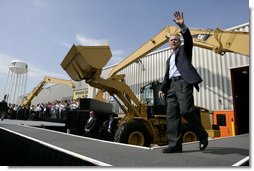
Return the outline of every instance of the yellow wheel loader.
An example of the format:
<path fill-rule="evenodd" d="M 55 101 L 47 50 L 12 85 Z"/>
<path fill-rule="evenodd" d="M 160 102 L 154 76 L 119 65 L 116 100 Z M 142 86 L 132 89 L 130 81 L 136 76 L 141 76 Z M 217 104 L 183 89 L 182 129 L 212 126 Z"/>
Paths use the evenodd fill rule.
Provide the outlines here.
<path fill-rule="evenodd" d="M 179 29 L 173 26 L 167 26 L 160 32 L 129 56 L 113 68 L 108 78 L 104 78 L 100 77 L 102 69 L 107 63 L 111 57 L 111 51 L 109 46 L 79 46 L 73 45 L 61 64 L 62 68 L 66 71 L 71 78 L 76 81 L 86 80 L 89 85 L 100 90 L 97 95 L 97 99 L 103 92 L 107 92 L 119 102 L 120 107 L 124 113 L 124 117 L 118 118 L 117 130 L 114 136 L 114 141 L 118 142 L 143 146 L 149 146 L 152 144 L 158 144 L 160 145 L 167 144 L 166 127 L 166 116 L 165 114 L 166 106 L 165 102 L 158 100 L 159 99 L 157 95 L 160 83 L 155 81 L 145 86 L 141 89 L 142 93 L 142 99 L 139 100 L 124 80 L 125 75 L 118 74 L 118 72 L 130 65 L 167 42 L 169 35 L 174 34 L 181 31 Z M 223 31 L 219 29 L 212 30 L 190 29 L 193 38 L 194 46 L 196 46 L 212 50 L 216 53 L 223 54 L 226 52 L 232 52 L 247 55 L 249 55 L 249 34 L 246 32 Z M 219 136 L 219 130 L 214 130 L 211 125 L 208 110 L 200 107 L 196 107 L 200 114 L 199 115 L 203 125 L 210 137 L 214 137 Z M 197 134 L 194 127 L 184 120 L 182 120 L 183 126 L 183 142 L 193 141 L 197 141 Z"/>

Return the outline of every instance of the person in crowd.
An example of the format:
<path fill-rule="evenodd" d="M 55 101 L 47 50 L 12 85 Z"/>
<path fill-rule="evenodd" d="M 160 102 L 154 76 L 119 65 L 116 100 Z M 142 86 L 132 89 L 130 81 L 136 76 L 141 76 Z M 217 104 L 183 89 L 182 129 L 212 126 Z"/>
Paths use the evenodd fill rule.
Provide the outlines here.
<path fill-rule="evenodd" d="M 96 138 L 97 134 L 97 129 L 98 131 L 97 124 L 97 117 L 96 119 L 94 111 L 90 111 L 89 116 L 90 114 L 90 116 L 85 125 L 85 135 L 89 137 Z"/>
<path fill-rule="evenodd" d="M 3 99 L 0 103 L 0 112 L 1 120 L 3 121 L 5 117 L 6 113 L 7 115 L 8 109 L 8 105 L 6 101 L 4 100 Z"/>
<path fill-rule="evenodd" d="M 100 128 L 98 137 L 101 139 L 110 141 L 114 141 L 114 137 L 117 127 L 117 125 L 118 121 L 114 118 L 115 114 L 113 113 L 110 114 L 110 119 L 106 121 L 103 123 L 101 128 Z"/>

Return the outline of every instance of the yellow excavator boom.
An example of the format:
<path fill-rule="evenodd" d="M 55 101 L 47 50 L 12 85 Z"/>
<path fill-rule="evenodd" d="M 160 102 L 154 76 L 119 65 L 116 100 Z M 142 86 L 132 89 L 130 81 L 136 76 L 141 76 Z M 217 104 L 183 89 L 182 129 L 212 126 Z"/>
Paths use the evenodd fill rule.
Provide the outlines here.
<path fill-rule="evenodd" d="M 43 80 L 26 96 L 23 100 L 21 104 L 21 106 L 29 106 L 34 97 L 38 95 L 45 86 L 47 83 L 60 84 L 66 84 L 73 88 L 75 88 L 75 85 L 73 81 L 71 80 L 67 80 L 51 77 L 49 77 L 45 76 Z"/>
<path fill-rule="evenodd" d="M 193 38 L 194 47 L 195 46 L 214 51 L 214 52 L 222 55 L 227 52 L 230 52 L 239 54 L 249 56 L 249 32 L 230 31 L 222 30 L 217 28 L 213 30 L 211 29 L 194 29 L 190 28 L 190 31 Z M 174 26 L 168 26 L 163 29 L 151 39 L 122 61 L 111 70 L 109 77 L 117 74 L 117 73 L 133 63 L 137 61 L 156 49 L 168 42 L 168 37 L 173 34 L 180 33 L 180 29 Z"/>

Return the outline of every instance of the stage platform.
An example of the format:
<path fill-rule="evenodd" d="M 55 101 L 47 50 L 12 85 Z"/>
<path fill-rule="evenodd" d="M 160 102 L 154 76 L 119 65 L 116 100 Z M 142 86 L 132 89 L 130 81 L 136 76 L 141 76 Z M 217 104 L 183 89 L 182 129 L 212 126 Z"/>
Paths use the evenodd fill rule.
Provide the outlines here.
<path fill-rule="evenodd" d="M 45 126 L 55 126 L 64 127 L 65 125 L 65 123 L 49 122 L 45 121 L 41 121 L 25 120 L 16 120 L 8 119 L 4 119 L 2 122 L 0 119 L 0 125 L 3 124 L 8 124 L 21 125 L 34 126 L 39 127 L 44 125 Z"/>
<path fill-rule="evenodd" d="M 105 141 L 78 136 L 50 130 L 43 128 L 37 128 L 42 125 L 47 126 L 64 126 L 64 124 L 53 123 L 34 121 L 17 121 L 5 120 L 0 122 L 0 135 L 1 147 L 0 151 L 1 157 L 5 157 L 5 163 L 2 162 L 1 165 L 10 165 L 21 166 L 34 165 L 53 166 L 51 165 L 64 166 L 73 165 L 77 166 L 81 165 L 88 166 L 105 166 L 128 167 L 217 167 L 225 167 L 247 165 L 249 164 L 250 142 L 249 134 L 240 135 L 232 137 L 214 139 L 209 141 L 209 145 L 204 151 L 200 151 L 198 147 L 198 142 L 186 143 L 183 144 L 183 153 L 165 154 L 161 152 L 162 147 L 155 147 L 151 148 L 141 147 Z M 49 163 L 45 156 L 52 157 L 51 153 L 55 153 L 54 162 Z M 15 154 L 17 156 L 12 159 L 19 160 L 18 154 L 23 156 L 20 161 L 10 161 Z M 14 154 L 7 154 L 8 150 L 4 148 L 15 148 L 9 152 Z M 42 157 L 36 159 L 36 155 Z M 28 160 L 28 162 L 23 162 Z"/>

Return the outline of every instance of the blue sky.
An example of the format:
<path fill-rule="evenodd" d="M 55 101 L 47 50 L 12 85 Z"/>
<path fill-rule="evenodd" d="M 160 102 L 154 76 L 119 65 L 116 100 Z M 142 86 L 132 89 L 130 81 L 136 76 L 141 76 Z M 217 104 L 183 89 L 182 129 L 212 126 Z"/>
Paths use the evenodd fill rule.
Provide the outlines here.
<path fill-rule="evenodd" d="M 109 43 L 113 56 L 107 65 L 115 64 L 126 57 L 157 33 L 163 28 L 168 25 L 175 25 L 172 21 L 174 11 L 179 10 L 184 12 L 185 21 L 188 27 L 203 28 L 214 28 L 218 27 L 224 29 L 232 27 L 249 22 L 249 0 L 183 0 L 121 0 L 0 0 L 0 61 L 1 65 L 0 70 L 0 95 L 2 95 L 8 72 L 8 68 L 11 61 L 17 59 L 25 61 L 29 66 L 27 92 L 29 92 L 42 80 L 44 76 L 51 76 L 65 79 L 69 79 L 68 75 L 63 70 L 60 65 L 64 57 L 69 50 L 72 44 L 81 45 L 99 45 Z"/>

